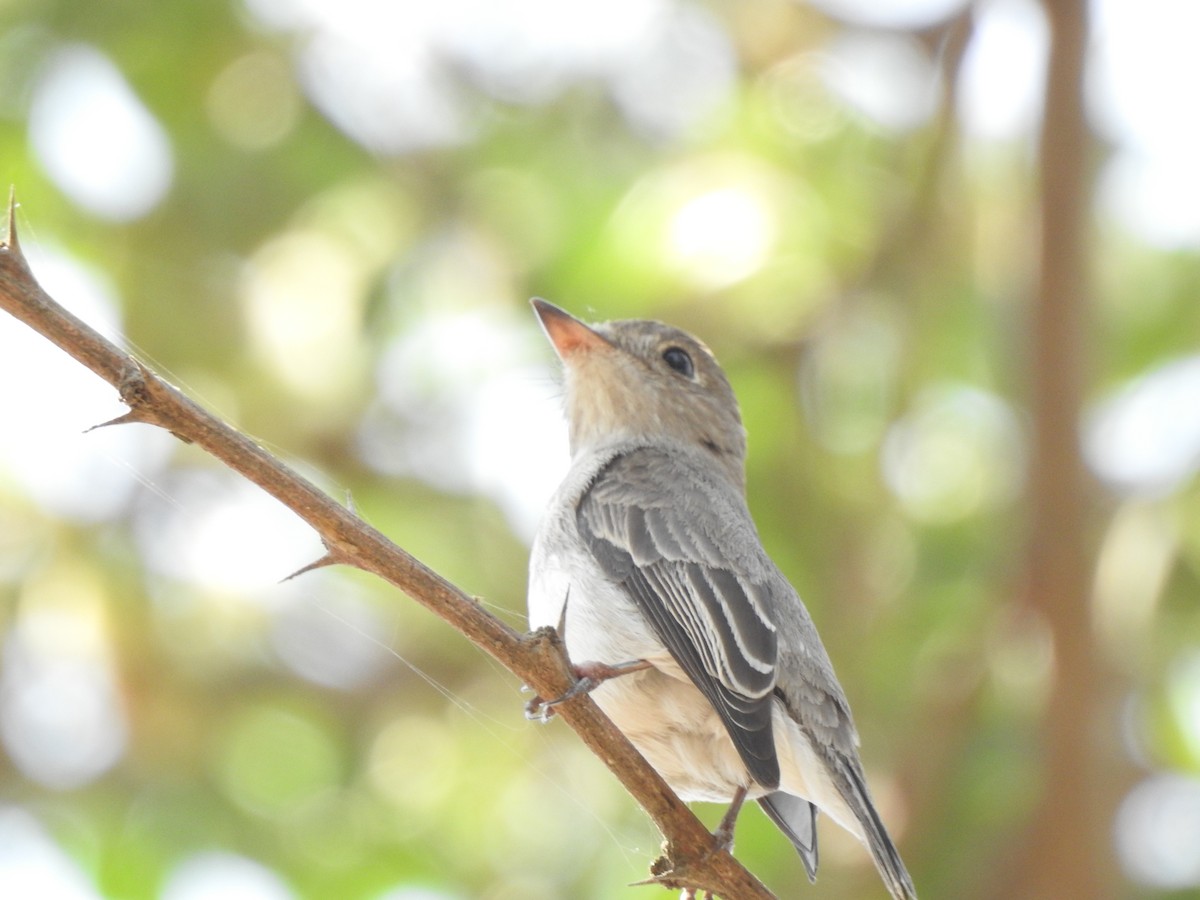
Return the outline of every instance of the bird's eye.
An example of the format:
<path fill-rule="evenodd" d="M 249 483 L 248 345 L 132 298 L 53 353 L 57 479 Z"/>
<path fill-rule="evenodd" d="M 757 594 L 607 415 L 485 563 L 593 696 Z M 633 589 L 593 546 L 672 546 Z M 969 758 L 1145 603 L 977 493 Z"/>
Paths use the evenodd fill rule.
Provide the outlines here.
<path fill-rule="evenodd" d="M 663 351 L 662 357 L 669 367 L 680 374 L 690 379 L 694 374 L 694 367 L 692 359 L 686 351 L 679 347 L 673 346 Z"/>

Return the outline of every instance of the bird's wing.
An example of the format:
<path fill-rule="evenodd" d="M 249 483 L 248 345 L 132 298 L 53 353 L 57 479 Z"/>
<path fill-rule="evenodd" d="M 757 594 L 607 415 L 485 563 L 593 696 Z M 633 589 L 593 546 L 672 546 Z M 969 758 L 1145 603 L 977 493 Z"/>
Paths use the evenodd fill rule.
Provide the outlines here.
<path fill-rule="evenodd" d="M 778 652 L 776 630 L 770 607 L 769 566 L 740 493 L 698 461 L 652 448 L 640 448 L 615 457 L 597 475 L 578 503 L 576 514 L 578 532 L 602 571 L 631 597 L 676 662 L 716 709 L 753 780 L 770 789 L 779 785 L 779 771 L 770 719 Z"/>

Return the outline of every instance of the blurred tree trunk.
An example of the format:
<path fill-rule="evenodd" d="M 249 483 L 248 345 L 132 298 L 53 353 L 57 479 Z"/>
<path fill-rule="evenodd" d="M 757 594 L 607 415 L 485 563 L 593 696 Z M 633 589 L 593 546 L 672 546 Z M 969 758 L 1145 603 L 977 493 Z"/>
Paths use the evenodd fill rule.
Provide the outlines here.
<path fill-rule="evenodd" d="M 996 895 L 1037 900 L 1114 896 L 1105 847 L 1111 816 L 1101 800 L 1100 762 L 1093 734 L 1100 724 L 1103 683 L 1092 636 L 1089 606 L 1092 555 L 1087 531 L 1088 479 L 1080 454 L 1079 428 L 1088 370 L 1089 299 L 1088 230 L 1091 188 L 1090 138 L 1085 116 L 1083 90 L 1087 35 L 1087 0 L 1043 0 L 1052 35 L 1040 145 L 1040 266 L 1036 295 L 1028 324 L 1032 363 L 1029 384 L 1033 439 L 1029 485 L 1031 518 L 1026 560 L 1028 603 L 1051 631 L 1054 653 L 1053 681 L 1041 737 L 1043 788 L 1016 865 Z"/>

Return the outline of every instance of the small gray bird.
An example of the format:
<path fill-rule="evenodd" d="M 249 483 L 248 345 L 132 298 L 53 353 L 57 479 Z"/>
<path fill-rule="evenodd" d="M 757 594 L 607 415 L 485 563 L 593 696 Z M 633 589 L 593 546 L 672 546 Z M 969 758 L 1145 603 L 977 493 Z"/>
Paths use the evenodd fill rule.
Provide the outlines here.
<path fill-rule="evenodd" d="M 915 900 L 914 886 L 871 800 L 856 748 L 859 742 L 847 701 L 812 621 L 797 593 L 764 551 L 746 503 L 744 481 L 745 435 L 732 386 L 705 345 L 683 331 L 654 321 L 624 320 L 588 326 L 547 301 L 533 300 L 535 310 L 564 367 L 572 463 L 569 472 L 553 499 L 532 548 L 528 604 L 530 625 L 558 627 L 580 684 L 683 800 L 731 803 L 716 838 L 729 847 L 736 817 L 745 798 L 755 799 L 795 846 L 812 881 L 818 868 L 816 814 L 820 810 L 865 843 L 892 898 Z M 533 708 L 544 714 L 559 698 Z"/>

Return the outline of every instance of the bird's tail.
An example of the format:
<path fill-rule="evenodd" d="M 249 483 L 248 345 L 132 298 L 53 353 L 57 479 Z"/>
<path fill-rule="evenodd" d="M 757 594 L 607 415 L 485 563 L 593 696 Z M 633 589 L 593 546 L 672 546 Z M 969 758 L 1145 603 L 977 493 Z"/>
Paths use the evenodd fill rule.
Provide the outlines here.
<path fill-rule="evenodd" d="M 818 867 L 818 853 L 816 823 L 818 810 L 814 805 L 802 798 L 779 791 L 763 796 L 758 801 L 761 807 L 793 844 L 800 856 L 810 881 L 815 883 Z"/>
<path fill-rule="evenodd" d="M 866 843 L 885 885 L 895 900 L 917 900 L 915 888 L 897 850 L 879 816 L 872 802 L 861 767 L 858 762 L 834 751 L 833 769 L 836 774 L 835 782 L 843 799 L 862 827 Z"/>

